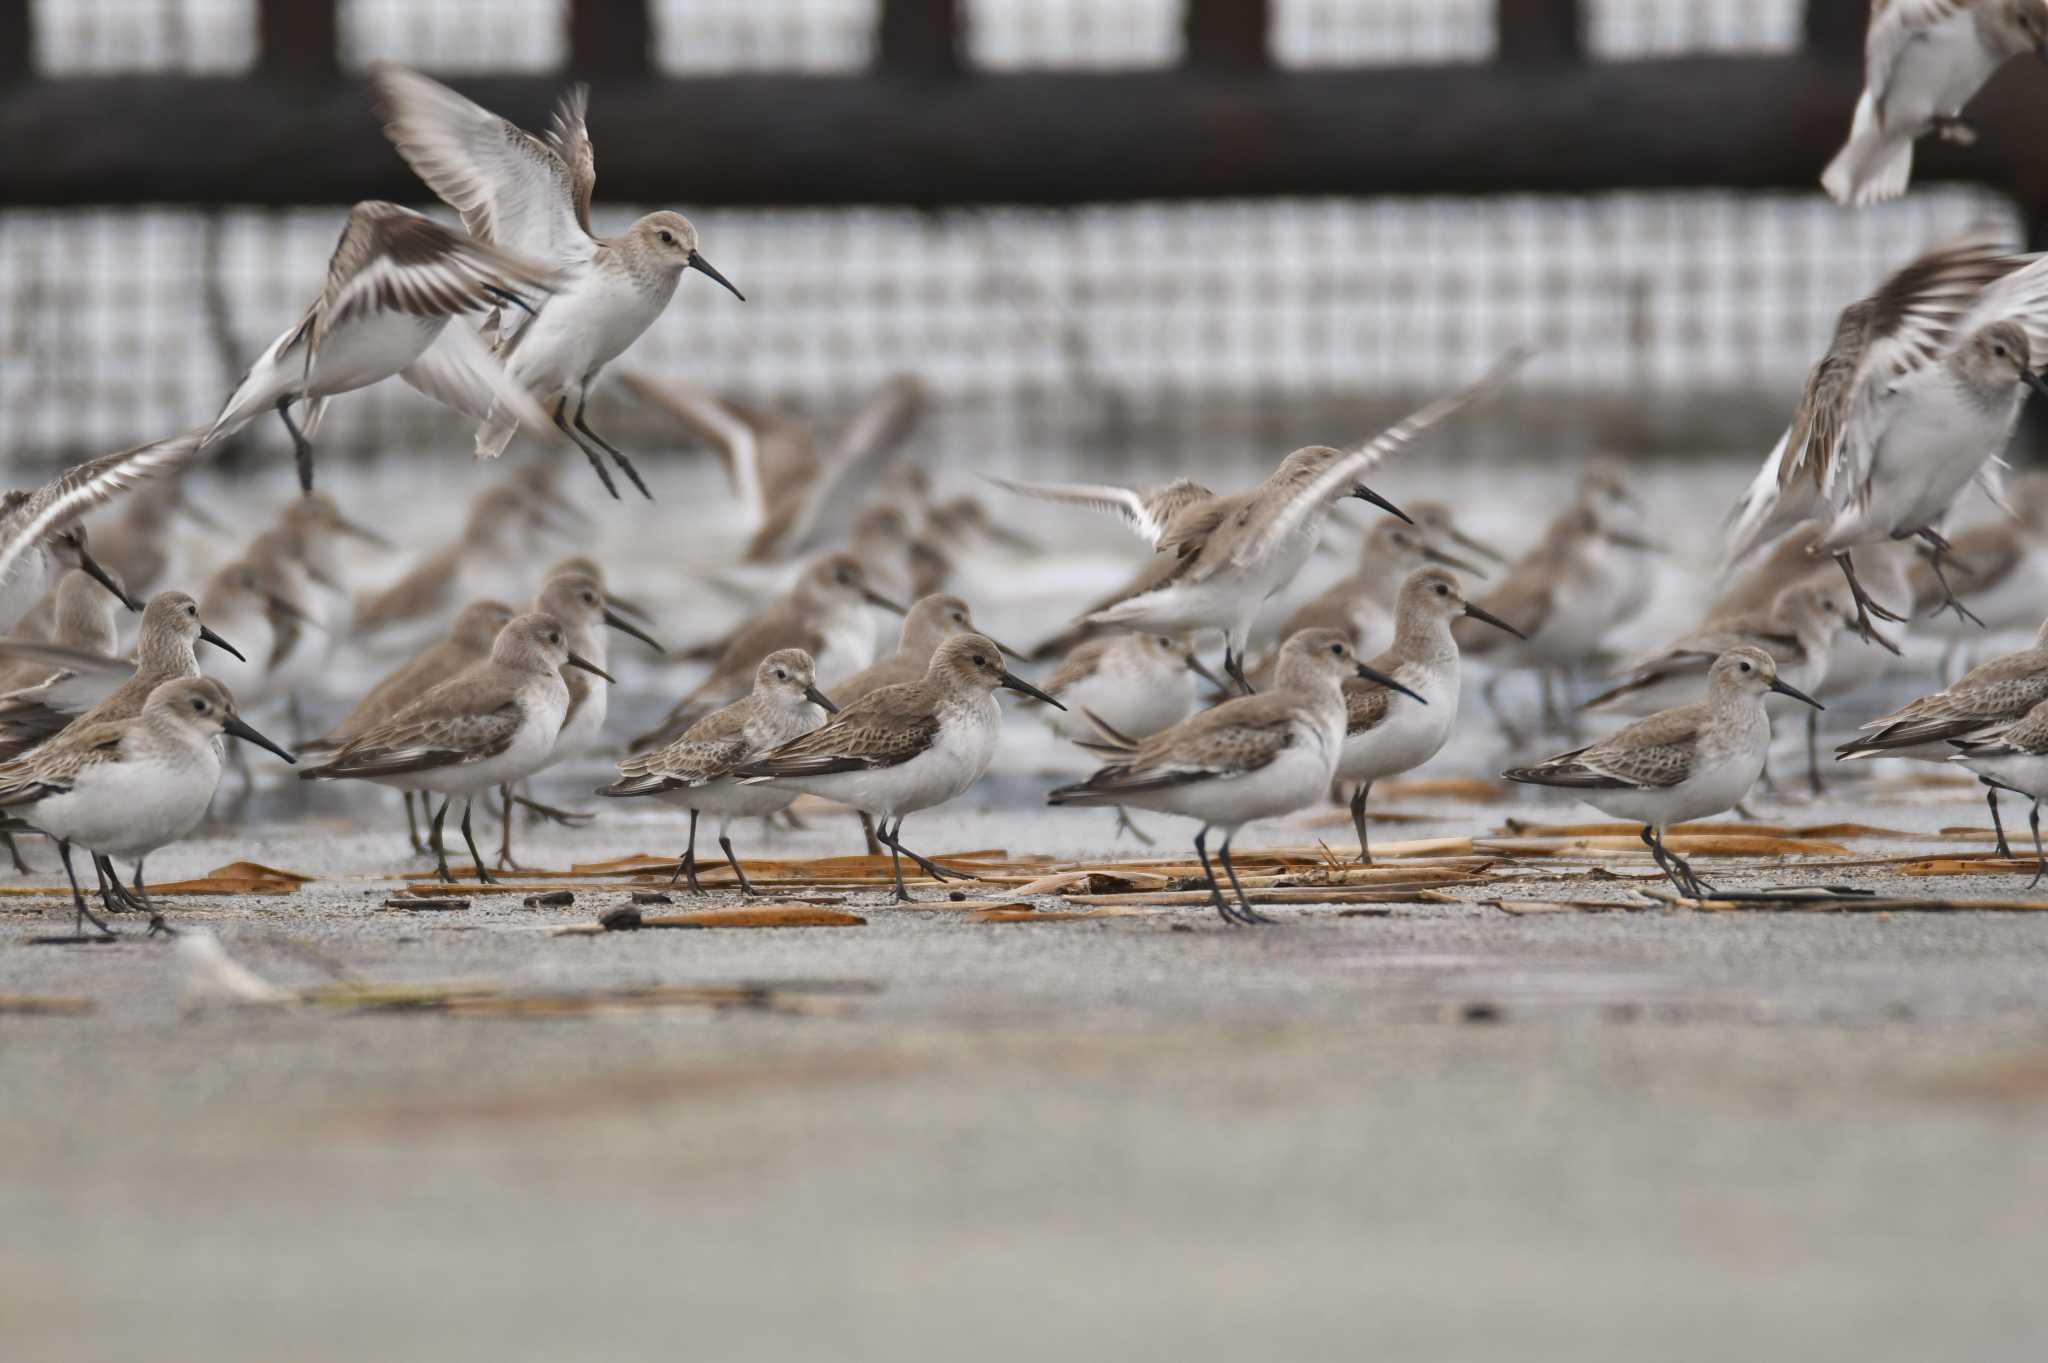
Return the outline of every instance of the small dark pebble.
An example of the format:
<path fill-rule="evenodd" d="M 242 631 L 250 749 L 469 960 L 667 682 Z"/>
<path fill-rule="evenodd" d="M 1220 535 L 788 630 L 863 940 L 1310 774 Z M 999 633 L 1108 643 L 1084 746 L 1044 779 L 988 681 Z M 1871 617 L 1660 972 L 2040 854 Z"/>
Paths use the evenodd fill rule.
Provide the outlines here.
<path fill-rule="evenodd" d="M 1503 1013 L 1499 1006 L 1490 1002 L 1479 1001 L 1465 1004 L 1460 1010 L 1459 1017 L 1461 1021 L 1471 1023 L 1488 1023 L 1502 1021 Z"/>
<path fill-rule="evenodd" d="M 1169 925 L 1169 931 L 1177 933 L 1190 933 L 1195 930 L 1191 925 L 1179 923 Z"/>
<path fill-rule="evenodd" d="M 572 905 L 575 901 L 575 894 L 567 889 L 528 896 L 523 901 L 524 906 L 528 908 L 562 907 Z"/>
<path fill-rule="evenodd" d="M 638 905 L 669 905 L 674 902 L 671 896 L 657 891 L 636 891 L 631 897 L 632 903 Z"/>
<path fill-rule="evenodd" d="M 470 905 L 469 898 L 408 896 L 383 900 L 383 908 L 413 911 L 430 911 L 437 910 L 450 911 L 467 909 Z"/>
<path fill-rule="evenodd" d="M 964 902 L 967 897 L 963 891 L 957 890 L 949 891 L 948 897 L 951 902 Z"/>
<path fill-rule="evenodd" d="M 624 931 L 640 929 L 644 926 L 643 916 L 638 908 L 628 905 L 614 908 L 601 915 L 598 920 L 600 926 L 609 931 Z"/>

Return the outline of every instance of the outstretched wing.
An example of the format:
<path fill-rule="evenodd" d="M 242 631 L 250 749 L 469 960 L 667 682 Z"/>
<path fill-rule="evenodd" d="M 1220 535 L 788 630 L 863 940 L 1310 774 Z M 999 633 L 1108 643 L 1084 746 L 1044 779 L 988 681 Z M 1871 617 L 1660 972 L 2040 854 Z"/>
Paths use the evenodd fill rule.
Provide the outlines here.
<path fill-rule="evenodd" d="M 1184 479 L 1146 493 L 1132 488 L 1109 484 L 1032 482 L 990 476 L 986 480 L 1012 493 L 1045 501 L 1081 506 L 1110 515 L 1121 522 L 1149 546 L 1157 549 L 1173 517 L 1195 501 L 1207 499 L 1211 494 L 1200 485 Z"/>
<path fill-rule="evenodd" d="M 595 182 L 594 149 L 587 130 L 588 85 L 579 81 L 563 94 L 551 116 L 550 129 L 544 136 L 550 148 L 568 168 L 572 194 L 572 206 L 579 225 L 587 235 L 591 232 L 589 210 Z"/>
<path fill-rule="evenodd" d="M 0 582 L 5 582 L 27 550 L 140 482 L 187 465 L 202 447 L 204 428 L 194 430 L 81 463 L 41 486 L 0 522 Z"/>
<path fill-rule="evenodd" d="M 800 503 L 781 545 L 782 553 L 800 553 L 823 542 L 827 526 L 849 515 L 869 499 L 868 485 L 878 478 L 900 452 L 922 406 L 923 387 L 911 375 L 896 375 L 863 406 L 819 467 L 819 475 Z"/>

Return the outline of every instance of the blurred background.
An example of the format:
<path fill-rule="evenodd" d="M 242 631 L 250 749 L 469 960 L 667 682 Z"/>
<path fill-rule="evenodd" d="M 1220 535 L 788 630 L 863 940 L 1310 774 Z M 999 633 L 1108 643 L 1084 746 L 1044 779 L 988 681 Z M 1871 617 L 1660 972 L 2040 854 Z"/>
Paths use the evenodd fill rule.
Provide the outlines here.
<path fill-rule="evenodd" d="M 2008 70 L 1982 98 L 1978 149 L 1928 148 L 1909 199 L 1855 215 L 1833 208 L 1812 181 L 1845 127 L 1860 77 L 1861 0 L 167 0 L 0 0 L 0 442 L 14 461 L 74 460 L 200 421 L 317 289 L 346 203 L 368 196 L 428 201 L 379 133 L 362 74 L 387 59 L 439 74 L 525 126 L 538 127 L 565 79 L 591 79 L 600 233 L 658 205 L 680 208 L 699 224 L 706 253 L 752 300 L 689 286 L 625 362 L 798 413 L 836 414 L 898 370 L 924 377 L 934 402 L 918 438 L 928 451 L 975 448 L 982 466 L 1063 459 L 1136 464 L 1355 437 L 1391 404 L 1465 380 L 1511 341 L 1545 343 L 1516 404 L 1452 438 L 1567 451 L 1764 450 L 1840 307 L 1930 240 L 1985 220 L 2029 236 L 2036 178 L 2024 165 L 2023 73 Z M 321 434 L 323 458 L 467 447 L 460 421 L 388 383 L 339 403 Z M 597 425 L 647 443 L 651 418 L 613 391 Z M 278 422 L 261 422 L 243 438 L 269 458 L 286 448 Z"/>

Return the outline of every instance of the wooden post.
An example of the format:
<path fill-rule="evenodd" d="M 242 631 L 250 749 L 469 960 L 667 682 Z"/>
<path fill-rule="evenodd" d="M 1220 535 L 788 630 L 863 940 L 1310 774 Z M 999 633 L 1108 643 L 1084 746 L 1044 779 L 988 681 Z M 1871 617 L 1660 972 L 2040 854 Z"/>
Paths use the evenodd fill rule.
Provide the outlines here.
<path fill-rule="evenodd" d="M 1822 59 L 1860 65 L 1862 61 L 1867 20 L 1870 7 L 1868 0 L 1807 0 L 1803 28 L 1804 43 L 1807 50 Z"/>
<path fill-rule="evenodd" d="M 264 75 L 304 80 L 338 77 L 340 68 L 336 12 L 334 0 L 258 0 L 258 68 Z"/>
<path fill-rule="evenodd" d="M 883 0 L 877 33 L 877 64 L 886 73 L 929 77 L 957 75 L 962 69 L 959 17 L 955 0 Z"/>
<path fill-rule="evenodd" d="M 1269 8 L 1267 0 L 1187 0 L 1184 22 L 1185 49 L 1184 62 L 1192 67 L 1225 72 L 1256 72 L 1269 68 Z"/>
<path fill-rule="evenodd" d="M 1582 18 L 1578 0 L 1496 0 L 1497 59 L 1501 62 L 1528 66 L 1572 64 L 1584 59 Z"/>
<path fill-rule="evenodd" d="M 0 0 L 0 76 L 26 78 L 33 76 L 33 32 L 30 0 Z"/>
<path fill-rule="evenodd" d="M 577 76 L 594 78 L 644 76 L 651 71 L 652 34 L 646 0 L 572 0 L 569 17 L 569 70 Z"/>

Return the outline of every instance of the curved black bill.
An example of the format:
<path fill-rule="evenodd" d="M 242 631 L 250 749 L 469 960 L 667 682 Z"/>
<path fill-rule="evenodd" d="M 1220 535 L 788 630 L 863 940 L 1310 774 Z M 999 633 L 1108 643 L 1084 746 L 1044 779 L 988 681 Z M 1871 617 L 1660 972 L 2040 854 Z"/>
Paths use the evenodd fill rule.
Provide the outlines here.
<path fill-rule="evenodd" d="M 1486 571 L 1479 566 L 1435 547 L 1425 544 L 1421 550 L 1424 560 L 1481 578 L 1487 577 Z"/>
<path fill-rule="evenodd" d="M 81 570 L 85 572 L 112 594 L 131 612 L 141 612 L 143 605 L 128 594 L 107 569 L 97 562 L 81 544 L 78 551 Z"/>
<path fill-rule="evenodd" d="M 687 261 L 687 267 L 700 271 L 731 292 L 741 301 L 746 301 L 745 295 L 716 269 L 698 252 L 692 250 Z"/>
<path fill-rule="evenodd" d="M 1416 692 L 1393 678 L 1362 663 L 1357 665 L 1357 676 L 1373 682 L 1415 699 L 1418 703 L 1426 705 L 1428 702 Z"/>
<path fill-rule="evenodd" d="M 807 700 L 823 709 L 829 714 L 835 714 L 839 712 L 839 707 L 814 685 L 806 686 L 805 695 Z"/>
<path fill-rule="evenodd" d="M 1000 674 L 999 682 L 1001 686 L 1030 696 L 1063 711 L 1068 708 L 1051 695 L 1006 670 Z"/>
<path fill-rule="evenodd" d="M 203 641 L 209 643 L 242 661 L 247 662 L 247 658 L 242 653 L 209 627 L 202 624 L 199 633 L 199 638 Z"/>
<path fill-rule="evenodd" d="M 655 638 L 635 624 L 608 607 L 603 614 L 604 622 L 610 627 L 628 635 L 646 644 L 658 655 L 665 655 L 665 649 Z"/>
<path fill-rule="evenodd" d="M 1452 526 L 1446 526 L 1443 531 L 1450 539 L 1461 547 L 1497 565 L 1506 566 L 1509 561 L 1508 557 L 1496 549 Z"/>
<path fill-rule="evenodd" d="M 398 547 L 391 539 L 368 527 L 344 517 L 337 517 L 335 528 L 341 533 L 383 549 L 394 549 Z"/>
<path fill-rule="evenodd" d="M 1212 685 L 1220 689 L 1226 689 L 1225 682 L 1209 669 L 1191 650 L 1187 657 L 1187 667 L 1194 673 Z"/>
<path fill-rule="evenodd" d="M 1511 634 L 1520 639 L 1527 639 L 1527 635 L 1507 622 L 1478 606 L 1468 603 L 1464 609 L 1464 615 L 1481 621 Z"/>
<path fill-rule="evenodd" d="M 2041 375 L 2030 367 L 2023 370 L 2023 381 L 2038 394 L 2044 397 L 2048 397 L 2048 380 L 2044 380 Z"/>
<path fill-rule="evenodd" d="M 1818 711 L 1824 711 L 1825 707 L 1815 699 L 1779 678 L 1774 678 L 1768 689 L 1774 692 L 1785 695 L 1811 706 Z"/>
<path fill-rule="evenodd" d="M 906 608 L 869 587 L 863 586 L 861 590 L 862 597 L 870 604 L 887 610 L 899 616 L 907 614 Z"/>
<path fill-rule="evenodd" d="M 582 657 L 574 652 L 570 652 L 565 660 L 567 665 L 586 671 L 601 678 L 609 683 L 616 684 L 616 678 L 589 660 Z"/>
<path fill-rule="evenodd" d="M 270 751 L 290 764 L 296 765 L 297 759 L 294 755 L 241 720 L 238 716 L 230 715 L 224 721 L 223 728 L 226 733 Z"/>
<path fill-rule="evenodd" d="M 1609 527 L 1603 527 L 1600 532 L 1602 537 L 1619 546 L 1640 552 L 1660 555 L 1666 552 L 1665 547 L 1658 543 L 1629 532 Z"/>
<path fill-rule="evenodd" d="M 1407 524 L 1414 524 L 1413 519 L 1395 505 L 1361 483 L 1356 483 L 1347 495 L 1365 501 L 1382 509 Z"/>

